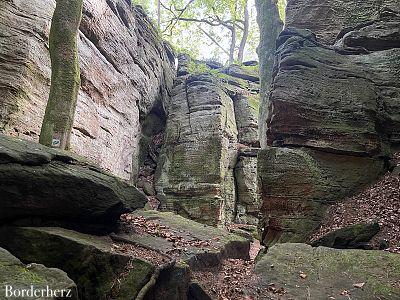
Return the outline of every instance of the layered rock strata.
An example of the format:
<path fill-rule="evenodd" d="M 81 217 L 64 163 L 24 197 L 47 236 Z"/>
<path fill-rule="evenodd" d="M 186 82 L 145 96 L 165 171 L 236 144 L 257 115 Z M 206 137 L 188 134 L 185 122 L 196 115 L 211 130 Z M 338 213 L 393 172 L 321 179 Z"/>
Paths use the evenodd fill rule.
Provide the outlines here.
<path fill-rule="evenodd" d="M 119 0 L 105 1 L 85 0 L 83 10 L 83 15 L 78 38 L 79 56 L 81 71 L 81 84 L 71 140 L 72 151 L 84 156 L 123 179 L 130 179 L 137 173 L 137 158 L 139 151 L 140 125 L 139 118 L 147 115 L 154 106 L 161 106 L 161 100 L 167 97 L 175 75 L 173 54 L 169 46 L 161 41 L 155 29 L 148 18 L 140 8 L 131 6 L 130 1 Z M 0 67 L 3 71 L 0 76 L 0 96 L 2 103 L 0 110 L 0 132 L 37 141 L 49 93 L 51 67 L 48 48 L 48 37 L 52 16 L 55 6 L 55 0 L 38 0 L 27 3 L 2 0 L 0 16 Z"/>
<path fill-rule="evenodd" d="M 398 147 L 400 88 L 399 80 L 400 38 L 400 18 L 398 1 L 365 1 L 360 8 L 358 3 L 331 1 L 288 1 L 286 27 L 278 38 L 272 80 L 269 87 L 268 105 L 260 108 L 267 112 L 265 137 L 266 143 L 258 158 L 258 170 L 261 184 L 264 243 L 270 244 L 276 241 L 304 241 L 319 224 L 328 205 L 354 193 L 363 186 L 374 181 L 384 170 L 392 149 Z"/>
<path fill-rule="evenodd" d="M 246 223 L 247 210 L 254 214 L 259 203 L 256 188 L 253 183 L 256 177 L 254 148 L 259 147 L 257 114 L 259 102 L 258 97 L 258 74 L 251 69 L 240 71 L 241 67 L 222 68 L 208 62 L 193 62 L 188 57 L 181 58 L 178 72 L 181 76 L 176 80 L 170 101 L 167 105 L 167 118 L 164 144 L 160 154 L 159 164 L 155 175 L 157 196 L 165 209 L 175 211 L 184 216 L 209 224 L 222 224 L 234 221 L 239 210 L 241 215 L 238 219 Z M 203 73 L 205 68 L 209 68 L 208 72 Z M 197 68 L 203 72 L 197 72 Z M 254 217 L 251 222 L 255 222 Z"/>
<path fill-rule="evenodd" d="M 101 225 L 112 225 L 117 222 L 121 214 L 132 211 L 145 205 L 146 199 L 135 187 L 110 174 L 81 158 L 68 152 L 53 149 L 31 142 L 0 135 L 0 223 L 13 222 L 24 219 L 28 220 L 37 219 L 46 222 L 64 223 L 74 227 L 78 227 L 82 230 L 84 226 Z"/>

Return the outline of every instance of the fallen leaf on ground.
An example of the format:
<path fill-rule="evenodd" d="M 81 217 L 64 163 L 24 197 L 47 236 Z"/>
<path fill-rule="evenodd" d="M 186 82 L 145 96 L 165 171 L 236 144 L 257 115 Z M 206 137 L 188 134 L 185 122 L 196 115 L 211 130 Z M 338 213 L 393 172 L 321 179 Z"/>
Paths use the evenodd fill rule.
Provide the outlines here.
<path fill-rule="evenodd" d="M 350 292 L 346 290 L 344 290 L 340 292 L 340 295 L 345 296 L 350 295 Z"/>
<path fill-rule="evenodd" d="M 308 275 L 303 272 L 300 271 L 299 274 L 300 277 L 304 279 L 308 276 Z"/>
<path fill-rule="evenodd" d="M 365 282 L 360 282 L 362 283 L 356 283 L 352 285 L 357 288 L 362 288 L 365 284 Z"/>

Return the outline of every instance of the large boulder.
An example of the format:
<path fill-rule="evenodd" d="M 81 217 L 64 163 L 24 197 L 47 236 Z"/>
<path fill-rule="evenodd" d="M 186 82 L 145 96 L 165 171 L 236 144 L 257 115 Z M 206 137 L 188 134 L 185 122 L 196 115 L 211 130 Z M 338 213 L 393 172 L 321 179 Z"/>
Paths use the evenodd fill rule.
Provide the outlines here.
<path fill-rule="evenodd" d="M 221 229 L 194 222 L 169 212 L 139 211 L 123 216 L 120 230 L 105 236 L 96 236 L 56 227 L 13 227 L 9 226 L 0 228 L 0 246 L 8 250 L 24 262 L 34 262 L 62 269 L 76 282 L 81 299 L 127 299 L 134 299 L 139 296 L 143 299 L 187 300 L 191 271 L 197 271 L 221 266 L 223 260 L 230 258 L 249 259 L 250 241 Z"/>
<path fill-rule="evenodd" d="M 45 267 L 44 265 L 32 263 L 25 266 L 21 261 L 4 249 L 0 247 L 0 292 L 3 299 L 9 298 L 32 299 L 68 299 L 77 300 L 78 296 L 76 284 L 69 278 L 65 272 L 58 269 Z"/>
<path fill-rule="evenodd" d="M 362 156 L 386 155 L 390 144 L 397 141 L 398 134 L 394 124 L 398 124 L 397 108 L 400 90 L 397 86 L 398 79 L 396 63 L 400 58 L 400 50 L 396 48 L 362 55 L 346 55 L 320 44 L 312 33 L 304 30 L 286 29 L 279 36 L 275 69 L 276 75 L 272 83 L 274 87 L 270 94 L 267 124 L 267 145 L 272 146 L 306 146 L 330 152 Z"/>
<path fill-rule="evenodd" d="M 36 217 L 52 221 L 66 222 L 76 226 L 83 223 L 98 224 L 115 224 L 120 215 L 144 206 L 146 199 L 135 187 L 109 174 L 79 157 L 68 152 L 53 149 L 34 143 L 0 135 L 0 223 L 26 218 Z"/>
<path fill-rule="evenodd" d="M 198 223 L 175 214 L 171 212 L 163 212 L 138 210 L 133 213 L 126 216 L 126 222 L 121 231 L 116 235 L 120 239 L 141 244 L 151 248 L 157 249 L 163 253 L 172 255 L 190 266 L 191 270 L 198 270 L 220 266 L 222 260 L 231 258 L 249 260 L 250 241 L 246 238 L 230 233 L 226 230 Z"/>
<path fill-rule="evenodd" d="M 386 299 L 400 299 L 400 288 L 398 284 L 400 277 L 399 267 L 400 261 L 400 255 L 381 251 L 353 250 L 341 250 L 322 247 L 314 248 L 305 244 L 297 244 L 286 243 L 273 246 L 260 260 L 255 267 L 255 272 L 260 278 L 257 287 L 261 289 L 280 291 L 282 295 L 279 299 Z M 258 299 L 272 299 L 262 292 L 262 296 Z"/>
<path fill-rule="evenodd" d="M 178 76 L 173 89 L 171 100 L 166 104 L 167 116 L 165 140 L 161 153 L 155 176 L 155 182 L 157 198 L 162 202 L 162 208 L 174 211 L 186 217 L 211 225 L 228 223 L 234 220 L 239 204 L 237 198 L 247 198 L 247 190 L 255 187 L 236 188 L 238 180 L 244 181 L 236 176 L 235 169 L 239 153 L 254 147 L 259 147 L 258 130 L 259 87 L 258 66 L 233 66 L 226 68 L 209 61 L 203 62 L 191 60 L 187 55 L 179 55 Z M 239 167 L 240 176 L 250 176 L 244 179 L 247 184 L 257 176 L 254 171 L 247 171 L 254 168 L 255 163 L 250 159 L 243 159 Z M 254 193 L 250 192 L 252 199 L 246 202 L 257 202 Z M 238 209 L 245 215 L 247 210 L 243 206 Z M 240 173 L 244 167 L 247 172 Z"/>
<path fill-rule="evenodd" d="M 0 244 L 24 261 L 30 261 L 61 269 L 67 273 L 69 277 L 73 279 L 78 286 L 79 298 L 84 299 L 107 299 L 112 296 L 116 299 L 134 299 L 141 289 L 149 281 L 156 267 L 149 262 L 123 253 L 119 253 L 112 249 L 112 242 L 110 238 L 92 236 L 61 228 L 43 227 L 2 227 Z"/>
<path fill-rule="evenodd" d="M 169 46 L 163 43 L 149 19 L 139 7 L 132 6 L 130 1 L 120 0 L 103 1 L 85 0 L 83 4 L 83 15 L 78 38 L 79 58 L 81 70 L 81 82 L 71 140 L 72 151 L 84 156 L 121 178 L 130 179 L 136 172 L 139 139 L 140 133 L 139 115 L 145 116 L 162 98 L 166 98 L 175 74 L 173 54 Z M 0 55 L 1 59 L 0 64 L 0 96 L 2 103 L 0 110 L 0 132 L 37 141 L 49 93 L 51 67 L 48 47 L 48 38 L 52 15 L 55 7 L 55 0 L 37 0 L 28 2 L 0 0 L 0 25 Z"/>
<path fill-rule="evenodd" d="M 372 248 L 368 244 L 375 235 L 380 232 L 380 227 L 378 223 L 366 223 L 364 224 L 356 224 L 338 229 L 328 233 L 324 235 L 318 239 L 312 242 L 312 246 L 322 246 L 341 249 L 357 249 Z"/>

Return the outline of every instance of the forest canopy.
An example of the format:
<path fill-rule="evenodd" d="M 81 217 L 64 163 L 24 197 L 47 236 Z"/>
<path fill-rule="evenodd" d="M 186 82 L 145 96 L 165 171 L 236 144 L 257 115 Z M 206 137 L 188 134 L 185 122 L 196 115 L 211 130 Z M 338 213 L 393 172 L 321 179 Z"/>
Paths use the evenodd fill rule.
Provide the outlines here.
<path fill-rule="evenodd" d="M 170 42 L 178 52 L 184 52 L 198 58 L 215 60 L 224 63 L 231 63 L 257 59 L 257 55 L 256 50 L 259 43 L 259 29 L 257 23 L 257 14 L 255 6 L 255 0 L 132 0 L 133 4 L 142 6 L 155 23 L 163 38 Z M 282 20 L 284 18 L 284 12 L 286 4 L 286 0 L 278 0 L 278 4 Z"/>

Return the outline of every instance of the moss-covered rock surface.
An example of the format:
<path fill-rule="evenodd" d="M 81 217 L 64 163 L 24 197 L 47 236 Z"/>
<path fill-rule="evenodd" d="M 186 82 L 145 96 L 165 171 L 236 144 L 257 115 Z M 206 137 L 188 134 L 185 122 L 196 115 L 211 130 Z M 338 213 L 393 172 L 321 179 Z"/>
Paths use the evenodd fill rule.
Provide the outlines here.
<path fill-rule="evenodd" d="M 66 272 L 77 284 L 80 298 L 85 299 L 107 299 L 112 296 L 118 299 L 133 299 L 152 276 L 155 266 L 148 261 L 113 251 L 111 238 L 105 237 L 98 237 L 56 227 L 3 227 L 0 232 L 0 245 L 4 247 L 25 262 L 34 262 L 43 264 L 47 266 L 59 268 Z"/>
<path fill-rule="evenodd" d="M 134 217 L 142 218 L 143 222 L 153 227 L 160 228 L 160 231 L 143 232 L 135 229 L 135 227 L 119 232 L 118 236 L 152 248 L 157 249 L 167 254 L 174 255 L 179 260 L 189 265 L 193 269 L 200 269 L 217 266 L 221 263 L 222 259 L 231 258 L 249 259 L 249 254 L 250 242 L 245 238 L 228 232 L 222 229 L 198 223 L 171 212 L 144 211 L 139 210 L 130 215 Z"/>
<path fill-rule="evenodd" d="M 398 284 L 400 279 L 400 256 L 396 254 L 380 251 L 354 250 L 342 250 L 323 247 L 314 248 L 305 244 L 296 244 L 286 243 L 273 246 L 256 265 L 255 272 L 260 278 L 258 287 L 266 287 L 272 283 L 276 289 L 283 288 L 285 292 L 280 299 L 357 299 L 361 300 L 376 299 L 400 299 L 400 288 Z M 271 299 L 262 297 L 259 299 Z"/>
<path fill-rule="evenodd" d="M 77 288 L 74 282 L 68 277 L 66 273 L 58 269 L 52 268 L 48 268 L 43 265 L 33 263 L 25 265 L 17 258 L 4 249 L 0 247 L 0 298 L 3 299 L 12 298 L 11 293 L 16 293 L 12 295 L 20 295 L 17 299 L 61 299 L 61 290 L 63 290 L 64 299 L 78 300 Z M 54 291 L 58 290 L 57 294 L 52 296 L 47 297 L 45 296 L 50 295 L 47 291 L 47 286 L 49 290 Z M 31 290 L 36 291 L 36 295 L 41 295 L 41 297 L 33 297 Z M 22 290 L 26 290 L 24 296 L 22 296 Z M 41 291 L 42 290 L 46 291 L 43 295 Z"/>

